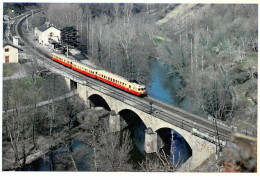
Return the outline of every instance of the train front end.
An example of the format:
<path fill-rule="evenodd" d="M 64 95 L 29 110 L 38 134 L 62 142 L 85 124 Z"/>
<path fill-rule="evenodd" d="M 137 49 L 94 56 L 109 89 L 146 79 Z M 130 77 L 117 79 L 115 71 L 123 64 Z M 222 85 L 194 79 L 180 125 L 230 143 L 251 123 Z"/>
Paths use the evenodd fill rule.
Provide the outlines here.
<path fill-rule="evenodd" d="M 146 88 L 145 85 L 138 85 L 138 89 L 137 90 L 139 94 L 139 96 L 146 96 L 147 94 Z"/>

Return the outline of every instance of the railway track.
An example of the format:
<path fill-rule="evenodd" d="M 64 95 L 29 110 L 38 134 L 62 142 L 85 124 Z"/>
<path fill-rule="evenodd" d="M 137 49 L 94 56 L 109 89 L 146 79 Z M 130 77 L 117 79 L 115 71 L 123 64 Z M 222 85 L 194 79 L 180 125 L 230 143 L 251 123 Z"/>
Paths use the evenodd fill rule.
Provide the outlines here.
<path fill-rule="evenodd" d="M 123 102 L 132 106 L 134 103 L 134 107 L 144 112 L 151 114 L 152 117 L 156 117 L 161 119 L 172 124 L 189 132 L 193 132 L 194 129 L 205 134 L 202 138 L 204 138 L 210 141 L 216 141 L 216 129 L 215 122 L 195 115 L 182 110 L 159 101 L 148 96 L 148 97 L 141 98 L 128 93 L 113 87 L 95 79 L 93 79 L 66 67 L 63 66 L 51 60 L 51 55 L 43 51 L 38 48 L 34 48 L 34 45 L 25 37 L 21 27 L 23 23 L 27 16 L 30 16 L 30 12 L 15 22 L 15 33 L 20 36 L 26 46 L 28 50 L 34 52 L 39 57 L 41 61 L 45 62 L 45 64 L 48 68 L 52 68 L 55 72 L 59 71 L 64 72 L 74 78 L 81 82 L 80 83 L 89 86 L 94 89 L 114 98 L 123 101 Z M 223 141 L 227 141 L 231 132 L 231 128 L 224 125 L 225 124 L 218 123 L 218 129 L 219 139 Z M 151 105 L 148 103 L 153 102 L 152 111 L 151 110 Z M 201 134 L 199 135 L 196 136 L 201 136 Z"/>

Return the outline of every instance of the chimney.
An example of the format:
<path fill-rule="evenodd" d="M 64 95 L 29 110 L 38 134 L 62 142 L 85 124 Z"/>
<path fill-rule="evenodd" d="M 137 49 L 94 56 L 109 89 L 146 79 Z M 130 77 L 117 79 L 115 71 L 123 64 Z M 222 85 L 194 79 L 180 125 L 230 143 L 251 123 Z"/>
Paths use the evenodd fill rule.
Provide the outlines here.
<path fill-rule="evenodd" d="M 18 41 L 19 37 L 17 36 L 13 36 L 13 45 L 18 46 Z"/>
<path fill-rule="evenodd" d="M 48 28 L 50 25 L 50 21 L 46 21 L 45 23 L 47 26 Z"/>

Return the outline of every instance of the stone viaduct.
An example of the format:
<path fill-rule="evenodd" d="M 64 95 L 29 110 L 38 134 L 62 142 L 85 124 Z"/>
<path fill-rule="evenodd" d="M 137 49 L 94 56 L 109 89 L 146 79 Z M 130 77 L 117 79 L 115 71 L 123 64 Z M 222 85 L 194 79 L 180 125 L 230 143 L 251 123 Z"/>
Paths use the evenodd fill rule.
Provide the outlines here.
<path fill-rule="evenodd" d="M 216 151 L 216 145 L 212 143 L 193 134 L 193 132 L 189 132 L 182 129 L 151 115 L 151 114 L 142 111 L 136 108 L 132 102 L 126 100 L 119 100 L 102 92 L 92 88 L 88 86 L 77 83 L 77 91 L 80 98 L 84 101 L 86 106 L 89 107 L 91 106 L 90 97 L 94 95 L 97 95 L 103 98 L 113 113 L 110 113 L 109 123 L 109 127 L 111 131 L 120 131 L 121 127 L 120 126 L 120 112 L 127 109 L 132 111 L 139 116 L 147 128 L 145 135 L 144 149 L 146 153 L 151 153 L 157 151 L 157 131 L 162 128 L 168 128 L 172 129 L 182 135 L 183 137 L 189 145 L 192 151 L 192 156 L 181 166 L 188 168 L 187 170 L 196 168 L 199 165 L 212 154 Z M 72 80 L 65 78 L 68 85 L 71 89 L 76 84 Z"/>

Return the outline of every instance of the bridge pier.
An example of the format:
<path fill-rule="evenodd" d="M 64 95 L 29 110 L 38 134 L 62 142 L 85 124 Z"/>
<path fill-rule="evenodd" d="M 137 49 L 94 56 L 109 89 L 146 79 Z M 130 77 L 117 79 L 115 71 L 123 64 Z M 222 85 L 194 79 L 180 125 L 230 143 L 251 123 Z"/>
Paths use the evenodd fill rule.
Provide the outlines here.
<path fill-rule="evenodd" d="M 92 107 L 91 102 L 88 98 L 85 102 L 86 107 L 89 109 L 93 108 Z"/>
<path fill-rule="evenodd" d="M 147 153 L 152 153 L 157 152 L 157 134 L 156 132 L 152 132 L 154 131 L 150 128 L 147 128 L 145 131 L 145 135 L 144 150 Z"/>
<path fill-rule="evenodd" d="M 112 110 L 110 113 L 109 120 L 109 124 L 108 122 L 109 126 L 109 131 L 112 132 L 116 132 L 120 131 L 120 115 L 115 113 L 116 112 Z"/>
<path fill-rule="evenodd" d="M 85 102 L 85 106 L 88 108 L 91 108 L 91 103 L 89 99 L 88 100 L 88 95 L 87 86 L 82 85 L 78 83 L 77 86 L 77 91 L 80 98 Z"/>
<path fill-rule="evenodd" d="M 77 82 L 74 81 L 68 78 L 64 77 L 66 83 L 70 91 L 72 91 L 76 89 L 77 89 Z"/>

